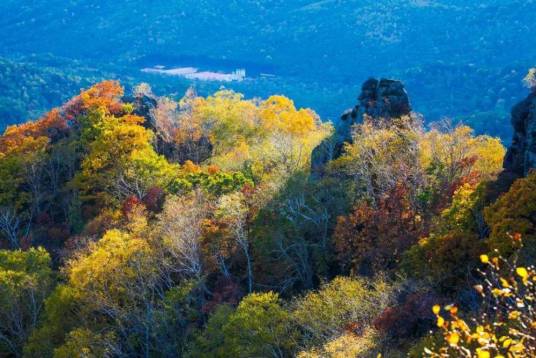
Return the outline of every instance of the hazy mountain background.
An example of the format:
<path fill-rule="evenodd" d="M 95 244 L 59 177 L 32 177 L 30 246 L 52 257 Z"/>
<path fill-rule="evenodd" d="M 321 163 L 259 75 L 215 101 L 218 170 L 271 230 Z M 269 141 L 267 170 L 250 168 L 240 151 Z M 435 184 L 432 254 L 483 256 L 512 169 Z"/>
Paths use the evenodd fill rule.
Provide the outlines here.
<path fill-rule="evenodd" d="M 501 136 L 507 141 L 510 135 L 509 108 L 526 94 L 521 82 L 528 68 L 536 64 L 535 20 L 536 2 L 532 0 L 467 1 L 463 0 L 390 0 L 380 1 L 358 0 L 291 1 L 267 0 L 184 0 L 180 1 L 160 0 L 38 0 L 27 2 L 4 0 L 0 3 L 0 57 L 0 126 L 33 118 L 77 93 L 80 89 L 101 78 L 118 78 L 128 87 L 140 81 L 149 82 L 157 93 L 174 92 L 179 96 L 192 83 L 186 80 L 142 73 L 140 68 L 157 65 L 202 67 L 216 71 L 245 67 L 251 79 L 238 83 L 198 82 L 193 83 L 203 95 L 223 86 L 244 92 L 249 97 L 281 93 L 294 98 L 298 105 L 314 108 L 324 119 L 336 119 L 343 110 L 353 105 L 362 82 L 371 76 L 397 77 L 405 82 L 416 111 L 423 113 L 428 121 L 451 117 L 470 123 L 479 131 Z M 259 77 L 262 72 L 276 77 Z"/>

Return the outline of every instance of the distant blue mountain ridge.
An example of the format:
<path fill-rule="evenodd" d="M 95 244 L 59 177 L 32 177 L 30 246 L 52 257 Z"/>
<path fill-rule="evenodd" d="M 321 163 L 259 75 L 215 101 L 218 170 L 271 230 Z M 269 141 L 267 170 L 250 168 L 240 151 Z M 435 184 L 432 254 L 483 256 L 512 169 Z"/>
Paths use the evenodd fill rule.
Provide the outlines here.
<path fill-rule="evenodd" d="M 142 67 L 158 65 L 208 67 L 212 70 L 223 71 L 244 67 L 252 78 L 264 72 L 274 74 L 276 78 L 225 85 L 251 96 L 264 96 L 274 93 L 282 93 L 294 98 L 299 105 L 312 107 L 325 118 L 336 119 L 339 113 L 354 104 L 361 83 L 370 76 L 399 78 L 405 82 L 415 108 L 431 121 L 447 116 L 468 121 L 480 132 L 509 137 L 508 111 L 511 106 L 525 95 L 521 80 L 529 67 L 536 65 L 536 47 L 534 43 L 536 2 L 511 0 L 473 1 L 395 0 L 375 1 L 357 0 L 293 1 L 271 0 L 188 0 L 178 1 L 156 0 L 103 0 L 98 2 L 86 0 L 5 0 L 0 3 L 0 30 L 5 36 L 0 37 L 0 56 L 15 63 L 27 63 L 39 70 L 65 70 L 71 76 L 87 78 L 88 68 L 93 80 L 99 73 L 120 79 L 128 85 L 144 79 L 157 89 L 179 93 L 191 84 L 182 80 L 139 73 Z M 38 60 L 46 54 L 72 60 L 72 64 L 42 65 Z M 221 84 L 196 83 L 202 93 L 217 89 Z M 2 120 L 9 122 L 25 120 L 23 107 L 18 116 Z M 5 94 L 0 94 L 0 113 L 10 112 L 3 106 Z M 66 86 L 66 95 L 71 93 L 74 86 Z M 25 87 L 26 80 L 14 81 Z M 33 116 L 38 110 L 26 111 Z"/>

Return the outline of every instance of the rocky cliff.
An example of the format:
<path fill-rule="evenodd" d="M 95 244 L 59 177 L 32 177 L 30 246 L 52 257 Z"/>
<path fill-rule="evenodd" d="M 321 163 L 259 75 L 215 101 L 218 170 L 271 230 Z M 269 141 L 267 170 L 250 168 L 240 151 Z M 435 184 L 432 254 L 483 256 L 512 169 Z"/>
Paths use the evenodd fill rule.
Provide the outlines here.
<path fill-rule="evenodd" d="M 523 177 L 527 175 L 530 170 L 536 168 L 536 88 L 533 88 L 530 95 L 524 100 L 512 108 L 512 125 L 514 128 L 514 134 L 511 146 L 509 148 L 504 161 L 504 171 L 509 173 L 517 177 Z"/>
<path fill-rule="evenodd" d="M 499 176 L 497 181 L 491 184 L 488 190 L 488 201 L 492 202 L 497 199 L 500 194 L 507 192 L 514 181 L 527 175 L 532 170 L 536 170 L 536 87 L 533 87 L 530 94 L 522 101 L 513 107 L 511 113 L 511 121 L 514 132 L 512 142 L 506 154 L 503 165 L 503 171 Z"/>
<path fill-rule="evenodd" d="M 351 143 L 352 139 L 352 126 L 357 123 L 361 123 L 365 117 L 375 120 L 389 120 L 393 118 L 398 118 L 406 115 L 410 115 L 411 109 L 409 98 L 402 82 L 390 79 L 377 79 L 371 78 L 364 82 L 356 105 L 342 114 L 341 120 L 336 127 L 336 131 L 333 136 L 322 142 L 312 153 L 312 169 L 313 175 L 317 176 L 321 175 L 325 165 L 329 161 L 337 158 L 341 155 L 344 143 Z"/>
<path fill-rule="evenodd" d="M 409 99 L 402 82 L 389 79 L 383 79 L 379 80 L 371 78 L 362 85 L 361 93 L 358 98 L 358 104 L 353 108 L 344 113 L 342 119 L 347 120 L 349 116 L 353 118 L 358 118 L 366 115 L 374 119 L 385 118 L 396 118 L 410 114 L 411 110 Z"/>

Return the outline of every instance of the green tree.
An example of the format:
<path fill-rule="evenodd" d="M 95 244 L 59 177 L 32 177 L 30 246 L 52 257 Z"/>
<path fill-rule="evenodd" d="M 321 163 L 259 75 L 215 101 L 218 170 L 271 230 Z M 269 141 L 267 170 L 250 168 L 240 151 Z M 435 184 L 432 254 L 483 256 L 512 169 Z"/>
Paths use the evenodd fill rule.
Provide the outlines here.
<path fill-rule="evenodd" d="M 332 281 L 323 285 L 319 290 L 310 292 L 293 302 L 292 319 L 303 333 L 302 338 L 302 346 L 308 348 L 326 343 L 331 339 L 338 337 L 350 327 L 363 330 L 370 326 L 374 318 L 389 305 L 392 298 L 393 287 L 381 278 L 376 279 L 371 283 L 367 283 L 364 279 L 341 277 L 337 277 Z"/>
<path fill-rule="evenodd" d="M 523 262 L 532 263 L 536 257 L 536 172 L 533 172 L 525 178 L 517 180 L 511 187 L 509 191 L 501 196 L 496 202 L 484 211 L 486 221 L 490 228 L 490 234 L 487 240 L 490 250 L 498 250 L 501 255 L 508 257 L 513 253 L 516 247 L 512 240 L 513 234 L 522 234 L 525 248 L 520 252 L 520 258 Z"/>
<path fill-rule="evenodd" d="M 289 313 L 282 307 L 278 294 L 271 292 L 266 293 L 253 293 L 245 297 L 240 303 L 236 310 L 231 312 L 228 308 L 223 307 L 216 310 L 202 334 L 192 352 L 202 357 L 284 357 L 289 355 L 294 348 L 294 342 L 296 334 L 292 327 Z"/>
<path fill-rule="evenodd" d="M 114 339 L 113 334 L 109 334 L 106 338 L 101 334 L 96 334 L 88 329 L 80 328 L 74 330 L 69 333 L 65 343 L 60 347 L 54 350 L 54 358 L 99 358 L 113 355 L 114 351 L 114 347 L 113 343 Z"/>
<path fill-rule="evenodd" d="M 190 344 L 186 357 L 197 358 L 211 358 L 213 357 L 218 358 L 231 357 L 231 355 L 226 351 L 227 347 L 225 344 L 225 335 L 223 328 L 234 311 L 232 307 L 228 305 L 219 305 L 210 316 L 206 325 L 203 330 L 193 336 L 193 340 Z"/>
<path fill-rule="evenodd" d="M 54 349 L 61 347 L 77 336 L 69 337 L 70 332 L 77 329 L 85 329 L 94 332 L 107 332 L 102 339 L 107 339 L 113 336 L 118 342 L 116 349 L 124 354 L 133 354 L 137 352 L 150 352 L 152 348 L 151 335 L 156 325 L 152 314 L 157 309 L 159 282 L 155 256 L 147 240 L 139 238 L 140 232 L 136 233 L 123 232 L 118 230 L 110 230 L 96 243 L 91 244 L 85 253 L 79 255 L 69 261 L 65 269 L 67 284 L 58 287 L 57 291 L 47 301 L 43 324 L 31 340 L 27 350 L 28 354 L 48 350 L 49 354 Z"/>
<path fill-rule="evenodd" d="M 152 132 L 140 125 L 144 118 L 128 115 L 117 117 L 108 115 L 99 111 L 98 118 L 82 131 L 93 133 L 89 137 L 93 137 L 88 145 L 89 152 L 82 162 L 81 170 L 76 176 L 73 183 L 84 195 L 85 199 L 97 199 L 101 205 L 118 202 L 132 195 L 141 200 L 153 186 L 165 189 L 171 183 L 174 172 L 178 170 L 176 166 L 168 163 L 166 159 L 155 152 L 151 144 L 154 136 Z"/>
<path fill-rule="evenodd" d="M 67 332 L 71 331 L 81 324 L 78 314 L 81 308 L 81 303 L 78 295 L 73 288 L 67 285 L 59 284 L 45 301 L 44 310 L 39 327 L 33 331 L 24 348 L 24 357 L 32 358 L 37 356 L 44 357 L 52 357 L 54 349 L 62 345 L 65 341 Z"/>
<path fill-rule="evenodd" d="M 0 355 L 21 357 L 23 346 L 33 329 L 37 327 L 39 317 L 43 309 L 45 298 L 51 290 L 54 283 L 50 257 L 46 250 L 33 248 L 28 251 L 0 251 Z"/>

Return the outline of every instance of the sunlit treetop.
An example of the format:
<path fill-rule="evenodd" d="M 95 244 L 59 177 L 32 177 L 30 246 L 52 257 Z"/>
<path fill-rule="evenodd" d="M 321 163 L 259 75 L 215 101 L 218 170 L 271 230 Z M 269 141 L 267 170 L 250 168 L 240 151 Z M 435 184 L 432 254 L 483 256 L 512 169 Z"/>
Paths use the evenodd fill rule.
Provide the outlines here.
<path fill-rule="evenodd" d="M 89 89 L 81 92 L 79 96 L 75 97 L 64 106 L 64 112 L 67 119 L 74 119 L 79 115 L 92 109 L 103 109 L 109 114 L 118 114 L 122 112 L 124 107 L 121 101 L 124 91 L 118 81 L 103 81 L 93 86 Z"/>
<path fill-rule="evenodd" d="M 31 121 L 20 125 L 16 125 L 8 127 L 5 132 L 0 138 L 0 153 L 6 154 L 14 150 L 29 138 L 37 139 L 38 138 L 44 138 L 48 139 L 68 129 L 68 125 L 61 115 L 59 109 L 54 109 L 36 121 Z"/>

